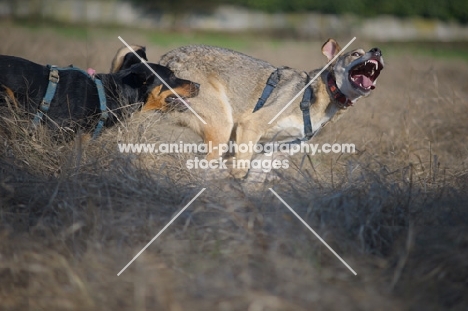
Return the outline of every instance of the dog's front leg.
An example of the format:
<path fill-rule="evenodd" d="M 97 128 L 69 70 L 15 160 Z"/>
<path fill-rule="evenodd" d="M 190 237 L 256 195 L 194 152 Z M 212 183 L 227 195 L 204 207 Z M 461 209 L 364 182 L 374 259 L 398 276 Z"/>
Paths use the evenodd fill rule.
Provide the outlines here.
<path fill-rule="evenodd" d="M 218 126 L 215 124 L 208 123 L 208 125 L 206 125 L 202 128 L 203 134 L 204 143 L 208 145 L 211 143 L 212 148 L 206 156 L 206 160 L 210 161 L 219 159 L 222 155 L 221 153 L 222 149 L 221 146 L 228 143 L 231 131 L 229 126 Z"/>
<path fill-rule="evenodd" d="M 253 156 L 253 149 L 260 139 L 263 133 L 263 129 L 259 127 L 259 123 L 254 120 L 248 120 L 246 121 L 241 121 L 237 124 L 236 137 L 237 150 L 231 173 L 235 178 L 244 178 L 247 174 L 249 170 L 251 161 Z"/>

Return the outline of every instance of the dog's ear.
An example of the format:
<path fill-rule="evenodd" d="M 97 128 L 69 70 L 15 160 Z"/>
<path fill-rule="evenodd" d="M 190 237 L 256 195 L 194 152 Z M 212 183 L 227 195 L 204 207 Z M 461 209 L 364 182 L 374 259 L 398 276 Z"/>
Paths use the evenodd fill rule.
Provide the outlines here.
<path fill-rule="evenodd" d="M 112 61 L 111 66 L 110 73 L 115 73 L 121 70 L 129 68 L 134 64 L 140 63 L 140 59 L 126 46 L 120 48 L 117 52 Z M 138 55 L 142 58 L 147 61 L 146 51 L 146 47 L 137 45 L 132 45 L 131 47 L 136 53 Z"/>
<path fill-rule="evenodd" d="M 341 51 L 341 47 L 339 45 L 335 40 L 330 38 L 323 44 L 322 49 L 322 53 L 327 57 L 328 61 L 330 61 Z"/>
<path fill-rule="evenodd" d="M 146 53 L 146 47 L 142 46 L 140 46 L 139 49 L 136 50 L 136 53 L 142 58 L 147 61 L 148 61 Z"/>
<path fill-rule="evenodd" d="M 130 67 L 129 72 L 125 77 L 124 76 L 123 82 L 133 88 L 139 88 L 143 86 L 144 85 L 149 85 L 153 83 L 155 78 L 154 74 L 151 71 L 147 69 L 145 65 L 140 63 L 141 64 L 136 64 Z"/>

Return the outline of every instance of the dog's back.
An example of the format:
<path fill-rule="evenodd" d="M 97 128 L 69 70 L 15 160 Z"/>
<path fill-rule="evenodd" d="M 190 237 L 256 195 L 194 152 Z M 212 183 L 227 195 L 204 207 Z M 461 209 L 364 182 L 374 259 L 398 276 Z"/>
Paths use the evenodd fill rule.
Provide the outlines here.
<path fill-rule="evenodd" d="M 90 121 L 88 115 L 99 114 L 99 106 L 92 103 L 99 102 L 97 91 L 94 84 L 91 79 L 87 78 L 82 72 L 74 70 L 66 70 L 60 72 L 60 76 L 56 87 L 55 96 L 52 98 L 45 121 L 54 119 L 53 123 L 63 127 L 74 128 L 78 122 L 82 127 L 86 127 Z M 1 90 L 25 112 L 32 115 L 36 114 L 48 88 L 50 68 L 22 58 L 2 55 L 0 58 L 0 82 Z"/>
<path fill-rule="evenodd" d="M 182 77 L 190 77 L 202 85 L 201 91 L 198 97 L 192 102 L 204 102 L 203 106 L 217 105 L 213 101 L 224 103 L 225 109 L 233 110 L 234 114 L 244 111 L 251 102 L 251 96 L 261 93 L 265 78 L 276 68 L 267 62 L 254 58 L 238 52 L 223 48 L 203 45 L 190 45 L 173 50 L 161 58 L 160 64 L 168 67 Z M 262 84 L 257 82 L 262 80 Z"/>
<path fill-rule="evenodd" d="M 218 74 L 232 77 L 239 73 L 242 69 L 247 69 L 250 73 L 255 73 L 255 69 L 263 69 L 270 70 L 274 69 L 273 65 L 265 61 L 257 59 L 239 52 L 224 48 L 204 45 L 190 45 L 175 49 L 162 56 L 160 63 L 176 70 L 179 72 L 188 71 L 192 72 L 199 71 L 204 74 Z M 233 68 L 237 69 L 233 73 Z"/>
<path fill-rule="evenodd" d="M 0 85 L 15 87 L 20 88 L 29 87 L 33 87 L 38 88 L 35 84 L 42 80 L 47 79 L 48 75 L 48 71 L 45 67 L 41 65 L 25 59 L 13 56 L 4 55 L 0 55 Z"/>

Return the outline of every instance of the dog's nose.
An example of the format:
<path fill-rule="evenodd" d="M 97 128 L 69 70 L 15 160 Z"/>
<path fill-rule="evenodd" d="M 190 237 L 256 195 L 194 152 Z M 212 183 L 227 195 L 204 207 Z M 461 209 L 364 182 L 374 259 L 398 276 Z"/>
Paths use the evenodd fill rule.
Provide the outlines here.
<path fill-rule="evenodd" d="M 191 92 L 192 96 L 197 96 L 199 93 L 200 88 L 200 84 L 198 83 L 192 82 L 191 85 Z"/>
<path fill-rule="evenodd" d="M 380 49 L 376 47 L 374 48 L 373 48 L 369 51 L 372 53 L 376 55 L 377 56 L 382 56 L 382 53 Z"/>

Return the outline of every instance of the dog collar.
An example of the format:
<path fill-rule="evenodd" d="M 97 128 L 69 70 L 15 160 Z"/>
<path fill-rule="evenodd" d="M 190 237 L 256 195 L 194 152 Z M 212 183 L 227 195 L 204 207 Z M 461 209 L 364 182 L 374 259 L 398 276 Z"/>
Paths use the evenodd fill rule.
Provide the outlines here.
<path fill-rule="evenodd" d="M 336 83 L 336 80 L 332 71 L 330 71 L 327 76 L 327 83 L 328 89 L 332 97 L 341 104 L 341 108 L 345 108 L 349 107 L 353 105 L 353 102 L 346 97 L 339 89 Z"/>

